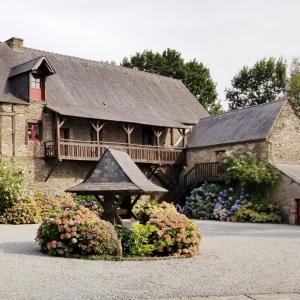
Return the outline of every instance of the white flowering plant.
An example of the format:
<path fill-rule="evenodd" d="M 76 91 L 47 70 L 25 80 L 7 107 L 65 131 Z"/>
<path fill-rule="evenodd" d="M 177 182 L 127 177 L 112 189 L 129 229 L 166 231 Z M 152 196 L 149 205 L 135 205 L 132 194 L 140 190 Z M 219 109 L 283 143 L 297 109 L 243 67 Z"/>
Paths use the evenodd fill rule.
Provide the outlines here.
<path fill-rule="evenodd" d="M 23 192 L 24 176 L 22 171 L 7 163 L 1 160 L 0 165 L 0 213 L 3 213 L 6 208 L 9 208 L 22 199 Z"/>

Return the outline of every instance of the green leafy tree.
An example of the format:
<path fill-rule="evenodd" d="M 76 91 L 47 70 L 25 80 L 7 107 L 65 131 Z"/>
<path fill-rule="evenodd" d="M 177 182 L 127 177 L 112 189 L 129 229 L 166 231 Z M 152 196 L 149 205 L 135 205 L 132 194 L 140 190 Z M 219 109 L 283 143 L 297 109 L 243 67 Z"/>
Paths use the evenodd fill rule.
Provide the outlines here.
<path fill-rule="evenodd" d="M 212 80 L 209 69 L 195 59 L 187 62 L 185 62 L 178 51 L 168 48 L 162 52 L 162 54 L 150 50 L 146 50 L 141 53 L 137 53 L 129 58 L 124 58 L 121 64 L 122 66 L 130 68 L 136 68 L 140 70 L 165 76 L 181 80 L 194 95 L 201 104 L 212 114 L 217 114 L 223 111 L 219 101 L 217 99 L 216 85 Z"/>
<path fill-rule="evenodd" d="M 300 61 L 299 57 L 292 60 L 292 61 L 290 69 L 290 75 L 287 88 L 287 95 L 291 97 L 291 102 L 298 116 L 300 117 Z"/>
<path fill-rule="evenodd" d="M 265 58 L 259 61 L 252 67 L 244 66 L 232 80 L 232 87 L 225 90 L 227 99 L 229 103 L 229 109 L 232 110 L 259 104 L 267 103 L 275 100 L 276 98 L 285 94 L 287 82 L 287 77 L 286 72 L 287 66 L 285 61 L 281 58 L 277 59 L 271 57 L 269 58 Z"/>

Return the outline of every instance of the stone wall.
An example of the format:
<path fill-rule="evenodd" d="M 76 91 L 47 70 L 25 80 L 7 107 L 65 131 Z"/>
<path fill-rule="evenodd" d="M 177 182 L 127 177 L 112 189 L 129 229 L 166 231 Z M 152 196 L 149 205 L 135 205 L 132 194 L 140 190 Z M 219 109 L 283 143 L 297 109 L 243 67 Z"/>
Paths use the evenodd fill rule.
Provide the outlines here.
<path fill-rule="evenodd" d="M 280 162 L 284 163 L 300 163 L 300 120 L 295 114 L 289 103 L 283 109 L 276 122 L 272 130 L 268 139 L 271 145 L 271 159 L 276 163 Z"/>
<path fill-rule="evenodd" d="M 43 101 L 30 101 L 29 105 L 0 104 L 0 112 L 9 114 L 15 113 L 16 128 L 15 131 L 15 157 L 13 157 L 13 120 L 11 115 L 7 116 L 1 115 L 1 138 L 2 136 L 1 158 L 14 163 L 23 170 L 26 178 L 27 191 L 63 191 L 81 182 L 96 163 L 94 162 L 62 161 L 57 164 L 57 160 L 53 159 L 44 159 L 44 141 L 49 141 L 54 140 L 55 136 L 53 129 L 55 127 L 53 123 L 55 113 L 45 108 Z M 68 117 L 61 128 L 70 128 L 70 139 L 77 140 L 88 141 L 92 139 L 96 140 L 95 131 L 87 119 Z M 106 122 L 101 133 L 101 140 L 112 142 L 127 143 L 127 135 L 119 122 Z M 42 141 L 31 141 L 27 139 L 27 122 L 42 122 L 43 126 L 43 137 Z M 141 125 L 135 125 L 134 131 L 132 132 L 131 143 L 140 144 L 143 142 Z M 168 128 L 160 140 L 161 145 L 170 145 L 170 131 Z M 180 136 L 177 130 L 175 130 L 174 140 L 176 141 Z M 153 142 L 155 142 L 154 132 L 149 131 L 153 136 Z"/>
<path fill-rule="evenodd" d="M 268 158 L 269 154 L 269 146 L 267 142 L 254 142 L 250 143 L 244 143 L 228 145 L 220 146 L 216 146 L 205 148 L 201 148 L 187 149 L 186 154 L 187 159 L 186 164 L 187 162 L 187 167 L 186 172 L 192 168 L 195 164 L 199 163 L 216 162 L 217 160 L 217 152 L 221 151 L 225 151 L 225 153 L 240 152 L 251 151 L 257 153 L 258 156 L 264 158 Z"/>
<path fill-rule="evenodd" d="M 270 191 L 270 199 L 276 203 L 280 205 L 283 215 L 284 221 L 291 224 L 295 224 L 296 218 L 296 199 L 300 199 L 300 185 L 296 183 L 286 175 L 282 174 L 279 183 L 272 187 Z"/>

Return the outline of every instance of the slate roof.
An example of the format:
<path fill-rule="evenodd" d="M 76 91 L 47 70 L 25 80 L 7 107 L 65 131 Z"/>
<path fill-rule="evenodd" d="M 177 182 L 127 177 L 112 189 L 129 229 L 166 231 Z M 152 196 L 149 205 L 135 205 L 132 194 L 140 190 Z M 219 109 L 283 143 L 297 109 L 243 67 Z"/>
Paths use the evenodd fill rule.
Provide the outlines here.
<path fill-rule="evenodd" d="M 56 73 L 55 72 L 53 68 L 51 66 L 46 57 L 40 57 L 35 59 L 34 59 L 27 62 L 19 65 L 12 68 L 10 74 L 9 73 L 9 78 L 13 77 L 20 74 L 26 73 L 30 71 L 34 71 L 38 69 L 44 61 L 46 65 L 49 73 L 52 74 Z"/>
<path fill-rule="evenodd" d="M 298 184 L 300 185 L 300 165 L 298 164 L 277 164 L 276 167 L 284 174 L 289 177 L 293 180 Z"/>
<path fill-rule="evenodd" d="M 189 135 L 187 141 L 187 148 L 199 148 L 220 145 L 237 143 L 250 141 L 263 140 L 267 138 L 277 118 L 287 101 L 285 98 L 280 100 L 274 101 L 269 103 L 250 107 L 243 109 L 227 112 L 219 115 L 206 118 L 200 120 Z"/>
<path fill-rule="evenodd" d="M 161 193 L 167 192 L 167 190 L 154 184 L 149 180 L 145 176 L 142 172 L 129 156 L 126 152 L 119 151 L 111 149 L 107 149 L 97 164 L 95 168 L 87 177 L 83 182 L 76 186 L 69 189 L 68 192 L 87 193 L 85 194 L 96 192 L 101 194 L 101 192 L 120 192 L 125 191 L 142 194 Z"/>
<path fill-rule="evenodd" d="M 13 95 L 8 78 L 18 70 L 18 72 L 32 67 L 34 61 L 41 57 L 45 57 L 57 74 L 47 77 L 46 90 L 47 96 L 46 105 L 51 109 L 65 115 L 106 120 L 136 123 L 166 127 L 186 127 L 181 124 L 196 124 L 200 118 L 206 117 L 209 115 L 192 94 L 188 90 L 181 81 L 140 71 L 84 59 L 42 51 L 24 47 L 23 53 L 17 53 L 4 43 L 0 43 L 0 102 L 5 102 L 23 104 L 27 104 Z"/>

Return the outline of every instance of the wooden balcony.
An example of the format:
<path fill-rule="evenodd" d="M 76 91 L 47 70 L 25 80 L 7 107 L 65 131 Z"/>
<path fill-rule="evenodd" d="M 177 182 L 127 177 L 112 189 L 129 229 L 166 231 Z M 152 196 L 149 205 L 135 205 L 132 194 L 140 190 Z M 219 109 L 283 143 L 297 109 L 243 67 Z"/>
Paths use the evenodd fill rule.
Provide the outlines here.
<path fill-rule="evenodd" d="M 89 141 L 89 142 L 84 141 L 66 140 L 60 140 L 56 142 L 50 141 L 45 142 L 45 158 L 56 158 L 60 160 L 68 160 L 91 161 L 98 161 L 107 148 L 123 151 L 128 153 L 133 160 L 138 163 L 165 164 L 179 164 L 183 162 L 183 148 L 161 147 L 144 145 L 126 144 L 118 143 Z"/>
<path fill-rule="evenodd" d="M 184 177 L 185 185 L 187 187 L 194 187 L 201 183 L 201 182 L 208 181 L 219 181 L 223 180 L 225 173 L 224 167 L 223 166 L 221 162 L 212 162 L 208 163 L 203 163 L 197 164 L 190 170 L 186 173 Z"/>

